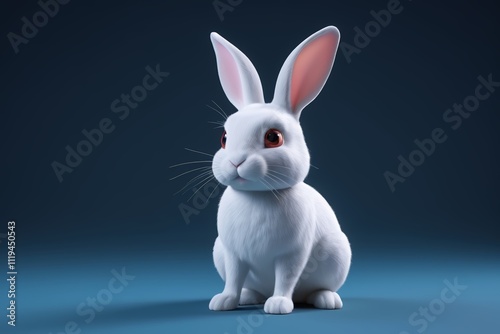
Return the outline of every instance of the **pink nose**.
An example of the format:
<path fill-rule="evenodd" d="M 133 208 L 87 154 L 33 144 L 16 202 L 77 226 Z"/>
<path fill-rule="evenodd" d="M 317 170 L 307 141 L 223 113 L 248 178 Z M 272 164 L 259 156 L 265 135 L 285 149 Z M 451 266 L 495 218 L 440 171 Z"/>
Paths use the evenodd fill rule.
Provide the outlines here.
<path fill-rule="evenodd" d="M 246 159 L 243 160 L 237 164 L 234 163 L 230 160 L 229 160 L 234 167 L 238 168 Z"/>

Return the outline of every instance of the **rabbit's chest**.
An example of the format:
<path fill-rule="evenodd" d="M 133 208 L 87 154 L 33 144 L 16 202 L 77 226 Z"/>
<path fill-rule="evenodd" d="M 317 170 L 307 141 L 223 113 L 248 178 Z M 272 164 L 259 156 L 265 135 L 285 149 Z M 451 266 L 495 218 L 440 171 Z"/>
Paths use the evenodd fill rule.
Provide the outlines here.
<path fill-rule="evenodd" d="M 304 212 L 289 209 L 294 199 L 288 198 L 287 202 L 263 196 L 259 197 L 232 191 L 228 188 L 221 199 L 218 216 L 218 232 L 222 242 L 227 249 L 241 258 L 251 262 L 269 260 L 280 254 L 291 251 L 295 248 L 303 247 L 311 228 L 307 226 L 307 219 L 299 216 Z"/>

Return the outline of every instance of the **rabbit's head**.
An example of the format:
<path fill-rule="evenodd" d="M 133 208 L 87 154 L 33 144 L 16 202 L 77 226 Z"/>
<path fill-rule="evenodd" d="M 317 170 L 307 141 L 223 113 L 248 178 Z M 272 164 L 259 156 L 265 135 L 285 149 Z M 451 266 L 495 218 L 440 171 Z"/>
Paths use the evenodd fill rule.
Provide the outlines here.
<path fill-rule="evenodd" d="M 216 55 L 219 75 L 222 86 L 228 98 L 238 111 L 228 117 L 224 125 L 224 132 L 221 138 L 221 149 L 215 154 L 212 165 L 214 175 L 220 183 L 241 190 L 258 191 L 284 189 L 303 181 L 308 174 L 310 163 L 310 158 L 299 120 L 301 112 L 321 91 L 331 71 L 339 43 L 340 35 L 336 27 L 330 26 L 315 33 L 300 44 L 287 58 L 278 76 L 273 101 L 265 104 L 260 79 L 256 70 L 248 58 L 238 49 L 215 32 L 210 35 Z"/>

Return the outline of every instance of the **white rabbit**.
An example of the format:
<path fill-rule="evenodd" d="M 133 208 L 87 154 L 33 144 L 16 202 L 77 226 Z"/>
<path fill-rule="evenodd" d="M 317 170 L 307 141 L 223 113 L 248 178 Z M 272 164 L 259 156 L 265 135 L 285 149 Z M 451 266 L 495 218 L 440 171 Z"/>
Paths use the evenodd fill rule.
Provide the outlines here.
<path fill-rule="evenodd" d="M 299 120 L 302 109 L 320 93 L 330 73 L 339 43 L 340 35 L 337 27 L 329 26 L 315 33 L 299 45 L 287 58 L 278 76 L 274 97 L 272 103 L 265 103 L 259 75 L 249 59 L 238 49 L 215 32 L 210 35 L 216 55 L 220 81 L 228 99 L 239 110 L 228 117 L 224 125 L 225 130 L 221 139 L 222 148 L 215 154 L 212 164 L 213 174 L 219 182 L 227 187 L 220 201 L 218 212 L 218 237 L 215 241 L 213 255 L 216 269 L 226 284 L 223 292 L 214 296 L 209 303 L 210 310 L 231 310 L 239 305 L 265 303 L 264 312 L 276 314 L 290 313 L 294 307 L 294 302 L 311 304 L 318 308 L 335 309 L 343 307 L 337 291 L 346 279 L 351 261 L 351 249 L 347 238 L 341 229 L 333 211 L 325 199 L 314 189 L 303 182 L 309 170 L 310 158 Z"/>

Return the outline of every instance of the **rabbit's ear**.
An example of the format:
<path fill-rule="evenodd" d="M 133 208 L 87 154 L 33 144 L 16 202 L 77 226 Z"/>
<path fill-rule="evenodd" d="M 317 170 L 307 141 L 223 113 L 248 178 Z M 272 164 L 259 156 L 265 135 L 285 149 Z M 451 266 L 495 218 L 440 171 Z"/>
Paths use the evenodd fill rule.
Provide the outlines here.
<path fill-rule="evenodd" d="M 249 59 L 237 48 L 215 32 L 212 32 L 210 36 L 216 54 L 219 77 L 224 91 L 230 102 L 239 110 L 245 106 L 254 103 L 264 103 L 263 93 L 260 78 L 255 68 Z"/>
<path fill-rule="evenodd" d="M 279 73 L 275 89 L 274 97 L 272 103 L 277 105 L 291 112 L 298 119 L 303 108 L 316 98 L 322 89 L 331 71 L 339 43 L 340 38 L 340 34 L 337 28 L 333 26 L 329 26 L 312 35 L 304 41 L 289 55 Z"/>

